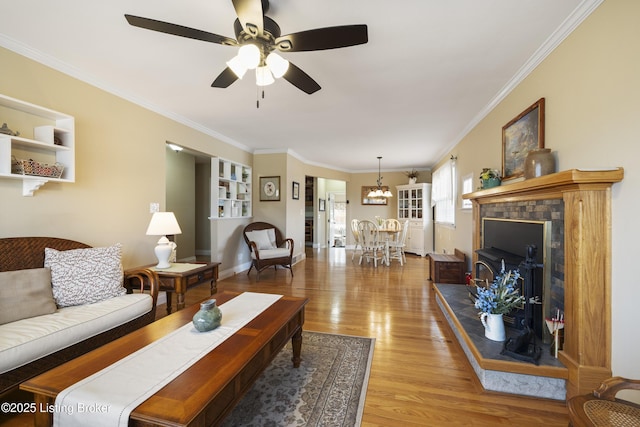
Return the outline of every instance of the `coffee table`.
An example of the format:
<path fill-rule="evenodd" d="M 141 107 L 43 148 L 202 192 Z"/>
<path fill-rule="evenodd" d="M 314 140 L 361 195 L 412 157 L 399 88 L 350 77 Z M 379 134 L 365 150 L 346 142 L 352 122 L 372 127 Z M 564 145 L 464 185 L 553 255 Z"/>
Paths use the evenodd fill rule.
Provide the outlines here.
<path fill-rule="evenodd" d="M 293 366 L 298 368 L 301 360 L 302 328 L 304 321 L 304 309 L 308 299 L 284 296 L 176 378 L 132 411 L 129 426 L 204 426 L 217 425 L 233 408 L 290 338 L 293 346 Z M 200 307 L 196 304 L 181 310 L 21 384 L 20 388 L 34 394 L 36 406 L 35 426 L 52 426 L 53 414 L 46 411 L 54 405 L 56 396 L 66 388 L 123 358 L 189 322 Z M 232 292 L 221 292 L 213 296 L 220 305 L 240 294 Z"/>

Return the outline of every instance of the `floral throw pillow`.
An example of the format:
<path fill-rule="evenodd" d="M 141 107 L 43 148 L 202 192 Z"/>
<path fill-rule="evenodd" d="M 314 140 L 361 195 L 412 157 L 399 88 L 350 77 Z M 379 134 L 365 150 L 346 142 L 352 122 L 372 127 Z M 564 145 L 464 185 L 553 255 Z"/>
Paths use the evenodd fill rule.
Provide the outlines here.
<path fill-rule="evenodd" d="M 58 307 L 65 307 L 93 303 L 125 294 L 126 290 L 123 286 L 123 271 L 121 263 L 121 243 L 109 247 L 80 249 L 61 251 L 50 248 L 45 248 L 45 267 L 51 268 L 51 280 L 54 299 Z"/>

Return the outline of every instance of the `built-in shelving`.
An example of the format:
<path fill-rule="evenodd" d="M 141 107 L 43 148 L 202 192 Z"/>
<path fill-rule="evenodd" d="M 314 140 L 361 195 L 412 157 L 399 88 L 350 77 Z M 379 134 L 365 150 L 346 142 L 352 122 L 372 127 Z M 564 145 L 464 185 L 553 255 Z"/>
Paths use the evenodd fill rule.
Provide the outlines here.
<path fill-rule="evenodd" d="M 252 216 L 251 168 L 245 165 L 219 158 L 212 158 L 212 174 L 217 173 L 217 181 L 215 178 L 212 185 L 212 208 L 211 217 L 219 219 L 224 218 L 242 218 Z"/>
<path fill-rule="evenodd" d="M 5 123 L 14 133 L 19 131 L 19 135 L 12 135 L 0 133 L 0 178 L 22 179 L 23 183 L 23 196 L 33 196 L 33 192 L 48 182 L 75 182 L 75 124 L 74 117 L 42 107 L 2 95 L 0 95 L 0 123 Z M 55 165 L 63 170 L 61 177 L 42 176 L 26 173 L 21 173 L 15 162 L 31 160 L 41 165 Z"/>

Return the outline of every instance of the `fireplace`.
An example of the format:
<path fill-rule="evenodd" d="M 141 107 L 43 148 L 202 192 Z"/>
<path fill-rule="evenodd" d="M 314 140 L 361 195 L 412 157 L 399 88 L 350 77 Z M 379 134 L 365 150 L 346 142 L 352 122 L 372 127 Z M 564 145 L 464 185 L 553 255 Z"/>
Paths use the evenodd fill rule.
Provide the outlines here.
<path fill-rule="evenodd" d="M 482 221 L 481 235 L 482 239 L 482 247 L 476 251 L 478 260 L 475 264 L 475 279 L 482 282 L 486 281 L 491 282 L 495 276 L 500 273 L 504 264 L 505 271 L 512 270 L 520 272 L 520 292 L 532 303 L 532 310 L 528 324 L 525 323 L 525 304 L 504 316 L 505 324 L 516 329 L 523 329 L 525 325 L 529 326 L 534 331 L 536 336 L 545 343 L 549 343 L 551 338 L 545 326 L 545 317 L 549 315 L 551 309 L 559 309 L 557 305 L 551 308 L 550 288 L 549 259 L 551 252 L 551 221 L 516 220 L 510 219 L 484 217 Z M 527 265 L 525 263 L 529 246 L 535 247 L 535 254 Z M 529 277 L 532 282 L 530 288 L 526 288 L 525 277 Z M 527 268 L 532 273 L 527 275 Z"/>
<path fill-rule="evenodd" d="M 551 276 L 550 302 L 564 308 L 564 345 L 558 356 L 559 361 L 566 367 L 567 397 L 589 393 L 605 379 L 611 377 L 611 318 L 610 314 L 611 276 L 611 220 L 612 186 L 623 180 L 624 172 L 622 168 L 601 170 L 587 170 L 573 169 L 466 194 L 461 197 L 471 200 L 473 208 L 473 238 L 474 262 L 478 260 L 476 250 L 482 248 L 482 218 L 498 218 L 534 221 L 551 221 L 551 246 L 550 264 L 545 263 L 545 273 Z M 480 367 L 487 369 L 489 365 L 479 360 Z"/>

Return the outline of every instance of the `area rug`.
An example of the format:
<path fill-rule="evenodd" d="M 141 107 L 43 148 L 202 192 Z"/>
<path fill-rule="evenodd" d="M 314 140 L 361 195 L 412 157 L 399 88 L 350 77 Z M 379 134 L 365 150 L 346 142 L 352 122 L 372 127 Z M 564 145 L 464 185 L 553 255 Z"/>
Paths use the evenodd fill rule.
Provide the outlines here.
<path fill-rule="evenodd" d="M 348 427 L 360 425 L 367 387 L 375 339 L 303 331 L 302 360 L 299 368 L 293 368 L 291 360 L 292 354 L 291 343 L 287 344 L 223 423 L 225 427 L 251 426 L 258 427 L 304 426 L 341 426 Z"/>

